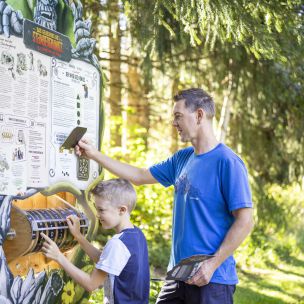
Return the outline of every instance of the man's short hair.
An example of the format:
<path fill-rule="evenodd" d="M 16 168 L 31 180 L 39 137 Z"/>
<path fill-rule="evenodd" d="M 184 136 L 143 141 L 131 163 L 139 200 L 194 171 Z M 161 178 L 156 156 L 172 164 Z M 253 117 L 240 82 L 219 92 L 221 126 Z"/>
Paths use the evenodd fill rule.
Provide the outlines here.
<path fill-rule="evenodd" d="M 124 179 L 118 178 L 99 182 L 90 192 L 94 195 L 99 197 L 108 201 L 113 205 L 119 207 L 117 206 L 125 205 L 128 207 L 128 211 L 131 212 L 134 208 L 136 204 L 137 197 L 134 188 L 130 182 Z"/>
<path fill-rule="evenodd" d="M 193 112 L 200 108 L 202 108 L 206 114 L 208 119 L 212 119 L 215 115 L 215 104 L 211 96 L 208 94 L 203 90 L 199 88 L 190 88 L 192 89 L 183 90 L 178 92 L 178 94 L 173 97 L 174 101 L 177 102 L 183 100 L 185 101 L 185 107 L 188 109 Z"/>

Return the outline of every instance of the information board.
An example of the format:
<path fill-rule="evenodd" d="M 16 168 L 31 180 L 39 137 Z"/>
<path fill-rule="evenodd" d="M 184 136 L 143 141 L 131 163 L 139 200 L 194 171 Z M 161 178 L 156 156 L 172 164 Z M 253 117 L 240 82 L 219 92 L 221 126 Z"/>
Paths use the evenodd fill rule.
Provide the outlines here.
<path fill-rule="evenodd" d="M 25 46 L 22 38 L 12 36 L 8 38 L 0 35 L 0 194 L 13 195 L 25 191 L 28 187 L 43 188 L 60 181 L 68 181 L 83 191 L 92 180 L 98 176 L 98 163 L 84 159 L 78 159 L 73 150 L 60 150 L 61 145 L 72 130 L 77 126 L 86 127 L 88 136 L 98 148 L 99 128 L 100 84 L 100 75 L 98 69 L 88 62 L 73 59 L 68 62 L 46 55 Z"/>

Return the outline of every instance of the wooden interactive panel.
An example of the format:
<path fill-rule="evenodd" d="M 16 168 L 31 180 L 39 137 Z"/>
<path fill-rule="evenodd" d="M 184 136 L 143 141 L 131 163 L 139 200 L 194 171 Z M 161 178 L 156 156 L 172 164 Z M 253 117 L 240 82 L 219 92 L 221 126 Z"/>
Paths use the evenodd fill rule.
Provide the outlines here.
<path fill-rule="evenodd" d="M 60 268 L 57 263 L 46 258 L 43 254 L 39 252 L 40 253 L 32 253 L 28 255 L 24 256 L 14 257 L 11 260 L 9 256 L 6 257 L 9 261 L 9 267 L 12 272 L 14 276 L 21 275 L 19 276 L 27 275 L 28 269 L 33 268 L 35 272 L 39 272 L 45 269 L 55 269 Z M 54 195 L 46 197 L 39 193 L 29 198 L 24 200 L 14 201 L 14 205 L 18 208 L 25 210 L 33 209 L 60 208 L 66 208 L 66 205 L 62 202 Z M 29 226 L 26 222 L 21 214 L 12 210 L 11 217 L 15 216 L 15 222 L 20 219 L 20 222 L 16 228 L 17 229 L 22 229 L 26 230 L 27 238 L 31 238 L 31 230 Z M 74 207 L 76 201 L 74 196 L 72 194 L 65 192 L 61 192 L 56 195 L 69 202 Z M 20 242 L 20 248 L 17 244 L 16 251 L 19 252 L 26 249 L 25 247 L 29 241 L 25 236 L 24 242 Z M 73 249 L 70 250 L 64 253 L 68 256 L 72 255 Z"/>

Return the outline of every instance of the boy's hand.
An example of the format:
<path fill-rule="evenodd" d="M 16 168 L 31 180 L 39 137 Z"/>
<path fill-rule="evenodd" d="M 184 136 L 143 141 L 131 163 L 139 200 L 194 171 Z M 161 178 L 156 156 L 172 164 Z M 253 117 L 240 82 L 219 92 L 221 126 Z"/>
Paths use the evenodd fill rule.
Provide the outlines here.
<path fill-rule="evenodd" d="M 80 222 L 79 218 L 75 215 L 70 215 L 65 219 L 67 219 L 67 223 L 69 227 L 71 233 L 74 237 L 75 239 L 79 239 L 82 235 L 80 231 Z"/>
<path fill-rule="evenodd" d="M 75 151 L 76 155 L 85 157 L 90 159 L 94 159 L 94 157 L 98 151 L 87 138 L 82 138 L 75 147 Z"/>
<path fill-rule="evenodd" d="M 56 243 L 43 233 L 40 233 L 40 234 L 45 240 L 44 245 L 43 243 L 42 251 L 46 257 L 54 260 L 57 262 L 59 262 L 61 256 L 63 256 Z"/>

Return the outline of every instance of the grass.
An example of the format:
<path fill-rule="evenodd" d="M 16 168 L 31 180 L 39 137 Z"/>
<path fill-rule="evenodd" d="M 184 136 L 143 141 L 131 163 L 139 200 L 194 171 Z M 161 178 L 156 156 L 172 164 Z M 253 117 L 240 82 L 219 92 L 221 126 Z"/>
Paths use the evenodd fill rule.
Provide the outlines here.
<path fill-rule="evenodd" d="M 239 270 L 240 283 L 238 286 L 235 296 L 235 304 L 290 304 L 294 303 L 299 304 L 304 304 L 304 259 L 298 258 L 290 258 L 288 263 L 278 263 L 280 264 L 267 263 L 267 268 L 259 269 L 256 268 Z"/>
<path fill-rule="evenodd" d="M 304 257 L 291 257 L 288 262 L 273 263 L 269 262 L 262 268 L 247 268 L 239 269 L 238 271 L 240 283 L 237 287 L 234 299 L 234 304 L 304 304 Z M 157 282 L 152 282 L 151 287 L 150 300 L 150 304 L 154 303 L 162 283 Z M 98 291 L 93 294 L 89 302 L 90 303 L 102 303 L 102 291 Z"/>

